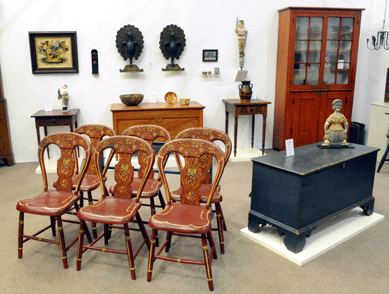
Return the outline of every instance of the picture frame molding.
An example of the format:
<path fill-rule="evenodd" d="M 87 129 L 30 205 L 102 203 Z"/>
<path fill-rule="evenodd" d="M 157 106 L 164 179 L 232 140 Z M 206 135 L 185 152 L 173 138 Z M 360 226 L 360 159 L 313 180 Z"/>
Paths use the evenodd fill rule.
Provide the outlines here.
<path fill-rule="evenodd" d="M 217 62 L 218 60 L 218 49 L 203 49 L 203 51 L 202 58 L 203 62 Z M 206 57 L 207 52 L 208 53 L 215 53 L 215 56 L 213 57 Z"/>
<path fill-rule="evenodd" d="M 78 53 L 77 48 L 77 35 L 76 31 L 29 31 L 30 54 L 31 58 L 32 74 L 47 74 L 70 73 L 79 73 Z M 45 38 L 43 37 L 52 38 L 70 38 L 71 54 L 71 67 L 62 67 L 60 66 L 56 67 L 44 68 L 40 68 L 37 57 L 36 46 L 36 38 Z"/>

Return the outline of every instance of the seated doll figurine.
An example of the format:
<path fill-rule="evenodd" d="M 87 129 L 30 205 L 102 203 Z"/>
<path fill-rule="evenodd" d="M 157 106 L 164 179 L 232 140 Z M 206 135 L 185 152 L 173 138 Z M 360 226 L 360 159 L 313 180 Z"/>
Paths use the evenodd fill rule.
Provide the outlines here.
<path fill-rule="evenodd" d="M 343 102 L 339 99 L 335 99 L 332 103 L 332 108 L 335 112 L 329 116 L 326 121 L 324 125 L 324 129 L 325 133 L 323 146 L 328 146 L 332 143 L 340 143 L 341 146 L 347 146 L 348 144 L 346 140 L 347 139 L 348 123 L 346 117 L 342 114 L 340 112 Z"/>

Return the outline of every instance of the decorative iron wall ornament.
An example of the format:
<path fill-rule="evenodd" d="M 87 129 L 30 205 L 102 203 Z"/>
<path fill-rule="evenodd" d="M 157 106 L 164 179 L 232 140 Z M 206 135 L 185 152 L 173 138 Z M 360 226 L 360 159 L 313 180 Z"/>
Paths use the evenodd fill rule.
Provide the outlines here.
<path fill-rule="evenodd" d="M 132 64 L 133 57 L 136 61 L 141 54 L 144 46 L 143 36 L 139 29 L 132 25 L 126 25 L 120 29 L 117 33 L 116 40 L 116 46 L 120 54 L 125 60 L 129 59 L 130 64 L 125 66 L 124 70 L 120 70 L 120 72 L 143 72 L 143 69 L 139 69 L 137 65 Z"/>
<path fill-rule="evenodd" d="M 182 71 L 185 69 L 180 67 L 178 64 L 174 64 L 174 58 L 179 59 L 179 58 L 184 50 L 186 43 L 185 35 L 183 30 L 176 25 L 173 24 L 166 26 L 163 30 L 160 35 L 160 48 L 164 57 L 167 59 L 171 58 L 171 64 L 167 64 L 167 65 L 163 71 Z"/>

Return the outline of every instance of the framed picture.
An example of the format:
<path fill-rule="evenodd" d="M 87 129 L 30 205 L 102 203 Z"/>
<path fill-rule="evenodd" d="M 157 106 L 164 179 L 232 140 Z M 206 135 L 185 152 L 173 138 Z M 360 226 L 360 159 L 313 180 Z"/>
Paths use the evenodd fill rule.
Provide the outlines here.
<path fill-rule="evenodd" d="M 210 49 L 204 49 L 203 52 L 203 62 L 217 62 L 218 60 L 218 50 Z"/>
<path fill-rule="evenodd" d="M 67 73 L 79 73 L 78 65 L 77 42 L 76 31 L 70 31 L 68 32 L 29 32 L 30 52 L 31 56 L 32 72 L 34 74 Z"/>

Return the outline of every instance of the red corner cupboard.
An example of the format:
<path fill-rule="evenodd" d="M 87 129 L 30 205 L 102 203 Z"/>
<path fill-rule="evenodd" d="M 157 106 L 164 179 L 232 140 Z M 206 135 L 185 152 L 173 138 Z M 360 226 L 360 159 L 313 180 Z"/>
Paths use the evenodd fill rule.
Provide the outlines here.
<path fill-rule="evenodd" d="M 352 111 L 361 17 L 362 9 L 322 8 L 298 7 L 290 7 L 279 10 L 278 52 L 277 60 L 276 87 L 273 148 L 279 150 L 285 150 L 285 140 L 293 138 L 295 147 L 302 146 L 322 141 L 324 136 L 324 123 L 328 116 L 333 112 L 331 103 L 335 99 L 342 99 L 343 107 L 341 111 L 346 117 L 350 126 Z"/>

